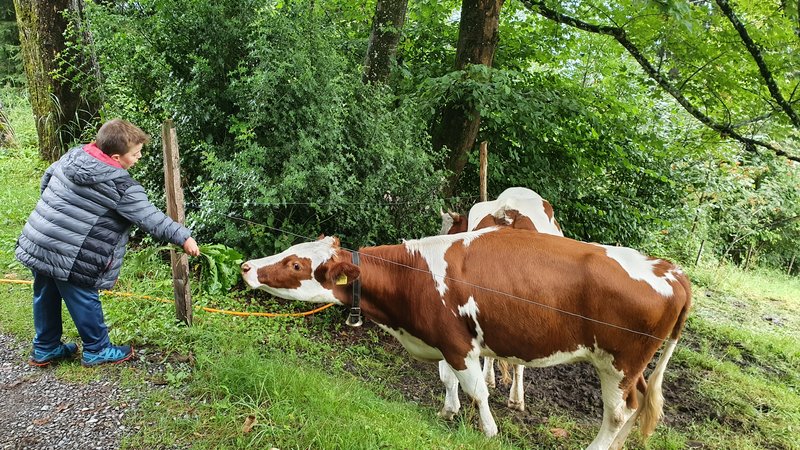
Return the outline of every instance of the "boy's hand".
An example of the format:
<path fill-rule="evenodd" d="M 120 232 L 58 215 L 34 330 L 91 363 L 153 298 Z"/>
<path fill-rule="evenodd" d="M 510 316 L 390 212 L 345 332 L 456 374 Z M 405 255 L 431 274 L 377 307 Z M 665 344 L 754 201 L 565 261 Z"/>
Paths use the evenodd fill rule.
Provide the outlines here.
<path fill-rule="evenodd" d="M 183 247 L 184 251 L 189 255 L 194 256 L 200 256 L 200 250 L 197 243 L 191 236 L 184 242 Z"/>

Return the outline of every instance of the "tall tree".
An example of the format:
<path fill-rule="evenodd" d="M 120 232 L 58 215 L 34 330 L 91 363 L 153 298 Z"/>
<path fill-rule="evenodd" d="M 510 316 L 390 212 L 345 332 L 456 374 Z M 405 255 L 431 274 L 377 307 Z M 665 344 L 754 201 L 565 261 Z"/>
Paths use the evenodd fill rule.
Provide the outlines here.
<path fill-rule="evenodd" d="M 800 120 L 796 111 L 799 83 L 795 74 L 798 61 L 798 47 L 796 37 L 798 14 L 785 3 L 777 0 L 734 5 L 727 0 L 680 2 L 648 2 L 645 7 L 593 2 L 569 6 L 546 0 L 522 0 L 529 9 L 550 20 L 591 33 L 608 36 L 624 48 L 642 68 L 644 72 L 690 114 L 704 125 L 722 136 L 741 142 L 745 150 L 756 153 L 761 148 L 795 161 L 800 161 L 800 156 L 786 149 L 795 148 L 800 132 Z"/>
<path fill-rule="evenodd" d="M 53 161 L 59 158 L 66 146 L 79 137 L 81 126 L 98 110 L 95 104 L 85 102 L 75 85 L 62 76 L 57 76 L 68 42 L 65 36 L 70 24 L 70 13 L 78 15 L 82 12 L 83 0 L 14 0 L 23 58 L 31 103 L 36 123 L 40 155 L 44 160 Z M 72 34 L 77 44 L 84 44 L 80 31 Z M 82 70 L 80 65 L 72 64 L 72 68 Z"/>
<path fill-rule="evenodd" d="M 504 0 L 463 0 L 460 18 L 458 44 L 456 53 L 455 70 L 463 70 L 469 65 L 479 64 L 491 67 L 498 41 L 499 16 Z M 468 152 L 474 147 L 480 124 L 480 115 L 475 104 L 463 101 L 450 101 L 442 107 L 439 121 L 433 133 L 433 147 L 437 150 L 447 146 L 448 151 L 447 168 L 452 174 L 445 193 L 449 197 L 455 190 L 458 179 L 467 161 Z"/>
<path fill-rule="evenodd" d="M 365 60 L 365 69 L 363 79 L 364 83 L 382 83 L 387 80 L 391 72 L 406 15 L 408 0 L 377 0 L 370 38 Z"/>

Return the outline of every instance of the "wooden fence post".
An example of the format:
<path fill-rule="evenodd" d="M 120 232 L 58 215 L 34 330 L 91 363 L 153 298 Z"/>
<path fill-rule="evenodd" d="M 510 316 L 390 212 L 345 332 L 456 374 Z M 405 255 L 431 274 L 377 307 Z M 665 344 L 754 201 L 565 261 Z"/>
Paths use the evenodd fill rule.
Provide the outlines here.
<path fill-rule="evenodd" d="M 488 141 L 482 141 L 480 145 L 479 157 L 480 163 L 479 169 L 480 183 L 480 201 L 487 201 L 487 183 L 488 161 Z"/>
<path fill-rule="evenodd" d="M 164 157 L 165 188 L 167 207 L 167 214 L 174 220 L 182 224 L 185 220 L 184 197 L 181 185 L 179 155 L 176 130 L 172 120 L 166 120 L 162 127 L 162 141 Z M 174 250 L 170 250 L 176 315 L 177 319 L 188 325 L 192 325 L 192 305 L 189 276 L 188 256 L 184 253 L 179 254 Z"/>
<path fill-rule="evenodd" d="M 703 250 L 705 239 L 701 240 L 701 241 L 694 265 L 696 266 L 699 264 Z"/>

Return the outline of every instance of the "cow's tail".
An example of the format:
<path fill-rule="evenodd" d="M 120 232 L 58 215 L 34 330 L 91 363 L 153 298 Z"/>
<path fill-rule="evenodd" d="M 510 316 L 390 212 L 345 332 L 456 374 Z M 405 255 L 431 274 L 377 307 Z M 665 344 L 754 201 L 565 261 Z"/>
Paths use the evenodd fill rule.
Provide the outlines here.
<path fill-rule="evenodd" d="M 670 336 L 667 340 L 663 350 L 654 370 L 648 378 L 644 396 L 643 403 L 640 408 L 641 414 L 639 418 L 640 422 L 640 431 L 645 438 L 649 437 L 654 431 L 663 414 L 663 398 L 662 385 L 666 366 L 673 353 L 685 323 L 691 304 L 691 289 L 689 280 L 685 275 L 681 274 L 677 277 L 685 292 L 685 303 L 677 319 Z"/>
<path fill-rule="evenodd" d="M 647 380 L 647 385 L 639 419 L 641 432 L 644 437 L 651 436 L 663 414 L 663 397 L 662 388 L 663 376 L 667 363 L 671 356 L 677 343 L 676 339 L 668 339 L 663 351 L 653 372 Z"/>
<path fill-rule="evenodd" d="M 501 374 L 501 382 L 503 386 L 507 386 L 511 384 L 512 380 L 509 369 L 510 365 L 507 361 L 503 360 L 498 360 L 498 364 Z"/>

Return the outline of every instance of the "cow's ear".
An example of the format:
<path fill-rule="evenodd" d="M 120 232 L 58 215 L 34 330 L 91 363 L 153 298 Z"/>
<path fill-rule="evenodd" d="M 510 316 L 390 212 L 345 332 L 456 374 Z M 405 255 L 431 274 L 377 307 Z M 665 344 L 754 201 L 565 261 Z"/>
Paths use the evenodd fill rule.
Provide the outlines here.
<path fill-rule="evenodd" d="M 325 237 L 324 233 L 323 233 L 319 235 L 317 239 L 317 240 L 321 240 L 325 238 Z"/>
<path fill-rule="evenodd" d="M 337 285 L 348 285 L 350 284 L 360 277 L 360 268 L 349 262 L 338 262 L 333 264 L 332 264 L 328 271 L 327 276 L 328 280 Z"/>

